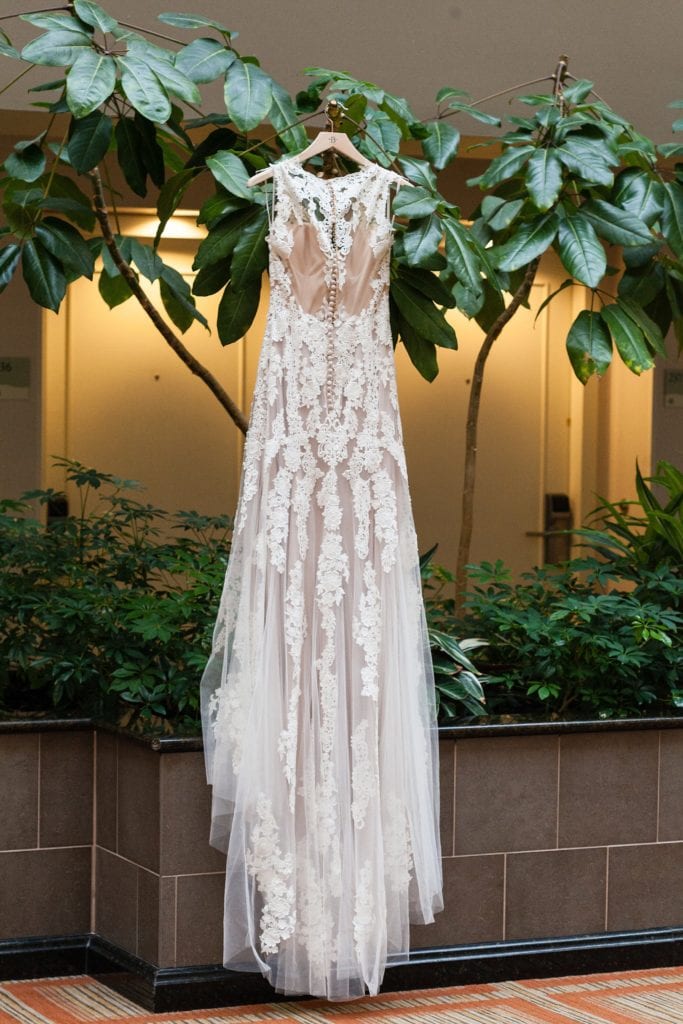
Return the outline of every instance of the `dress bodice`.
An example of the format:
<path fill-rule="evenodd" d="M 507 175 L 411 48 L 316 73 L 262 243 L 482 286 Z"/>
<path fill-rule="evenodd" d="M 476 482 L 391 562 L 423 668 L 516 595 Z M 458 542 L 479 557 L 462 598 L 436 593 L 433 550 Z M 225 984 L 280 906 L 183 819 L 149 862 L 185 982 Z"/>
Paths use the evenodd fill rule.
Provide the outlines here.
<path fill-rule="evenodd" d="M 273 177 L 274 189 L 273 203 L 274 207 L 269 237 L 271 278 L 304 312 L 329 319 L 331 313 L 342 315 L 346 318 L 357 315 L 379 299 L 388 286 L 388 259 L 393 237 L 393 229 L 389 212 L 390 186 L 401 181 L 399 176 L 375 164 L 370 164 L 343 177 L 324 180 L 306 171 L 293 159 L 275 165 Z"/>

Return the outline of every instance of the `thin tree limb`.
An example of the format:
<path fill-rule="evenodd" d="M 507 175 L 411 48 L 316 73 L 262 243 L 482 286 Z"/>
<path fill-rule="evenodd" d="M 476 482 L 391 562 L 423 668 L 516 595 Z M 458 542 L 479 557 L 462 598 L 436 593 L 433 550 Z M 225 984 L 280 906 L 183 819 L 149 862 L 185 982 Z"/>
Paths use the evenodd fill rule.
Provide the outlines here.
<path fill-rule="evenodd" d="M 466 566 L 469 562 L 473 527 L 474 497 L 476 470 L 478 420 L 485 365 L 494 343 L 519 307 L 528 298 L 540 261 L 540 255 L 528 265 L 524 277 L 512 299 L 490 328 L 478 353 L 473 372 L 468 404 L 466 428 L 464 477 L 463 481 L 461 523 L 456 572 L 456 609 L 462 609 L 467 583 Z"/>
<path fill-rule="evenodd" d="M 160 334 L 191 372 L 204 382 L 230 416 L 238 428 L 246 434 L 248 426 L 248 421 L 244 414 L 210 371 L 200 363 L 163 319 L 148 298 L 129 264 L 123 259 L 112 232 L 104 197 L 101 178 L 96 167 L 90 174 L 92 183 L 95 203 L 95 211 L 105 243 L 117 268 L 128 284 L 135 297 Z"/>

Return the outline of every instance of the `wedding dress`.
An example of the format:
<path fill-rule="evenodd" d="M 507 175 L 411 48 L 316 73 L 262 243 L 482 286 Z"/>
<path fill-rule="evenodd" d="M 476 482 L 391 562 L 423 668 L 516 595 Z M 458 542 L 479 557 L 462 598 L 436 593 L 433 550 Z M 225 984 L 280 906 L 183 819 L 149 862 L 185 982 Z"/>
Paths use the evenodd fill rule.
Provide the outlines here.
<path fill-rule="evenodd" d="M 404 179 L 374 163 L 331 181 L 320 179 L 292 160 L 274 165 L 269 237 L 270 305 L 253 400 L 231 551 L 215 629 L 213 650 L 202 678 L 201 699 L 207 778 L 212 787 L 211 844 L 227 853 L 224 917 L 224 966 L 262 972 L 277 991 L 344 1000 L 379 991 L 386 963 L 405 962 L 409 955 L 409 922 L 429 923 L 443 906 L 439 814 L 438 755 L 433 678 L 398 406 L 388 300 L 392 188 Z"/>

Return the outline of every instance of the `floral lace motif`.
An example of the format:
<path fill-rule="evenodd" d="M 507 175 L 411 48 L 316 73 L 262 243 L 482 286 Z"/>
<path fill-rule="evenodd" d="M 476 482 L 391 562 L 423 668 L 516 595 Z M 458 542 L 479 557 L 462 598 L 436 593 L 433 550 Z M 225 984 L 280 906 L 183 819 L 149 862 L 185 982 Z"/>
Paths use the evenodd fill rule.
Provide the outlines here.
<path fill-rule="evenodd" d="M 261 793 L 256 808 L 256 821 L 251 831 L 251 843 L 246 855 L 246 863 L 250 874 L 256 878 L 258 889 L 263 899 L 260 923 L 260 938 L 261 950 L 264 955 L 276 953 L 282 940 L 289 938 L 294 930 L 296 918 L 294 907 L 294 889 L 288 882 L 293 870 L 292 854 L 282 854 L 279 841 L 277 824 L 273 814 L 271 800 Z"/>
<path fill-rule="evenodd" d="M 375 752 L 370 753 L 367 740 L 368 720 L 363 718 L 355 728 L 351 736 L 352 758 L 352 815 L 355 827 L 360 830 L 365 826 L 367 810 L 373 794 L 377 792 L 379 782 Z"/>

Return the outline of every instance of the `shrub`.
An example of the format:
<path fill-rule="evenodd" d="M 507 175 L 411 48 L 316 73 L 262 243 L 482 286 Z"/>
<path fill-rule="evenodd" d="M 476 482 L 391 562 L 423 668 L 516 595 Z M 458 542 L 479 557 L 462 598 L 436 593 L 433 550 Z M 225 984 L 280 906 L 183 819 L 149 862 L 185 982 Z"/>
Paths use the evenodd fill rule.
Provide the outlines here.
<path fill-rule="evenodd" d="M 130 494 L 141 486 L 68 460 L 58 460 L 78 495 L 77 512 L 44 524 L 31 516 L 33 502 L 42 508 L 60 496 L 50 489 L 27 492 L 19 502 L 0 501 L 0 706 L 9 711 L 47 711 L 112 716 L 124 724 L 168 729 L 196 727 L 198 712 L 198 681 L 210 647 L 216 602 L 225 575 L 231 523 L 227 517 L 207 517 L 191 511 L 171 513 L 137 501 Z"/>

